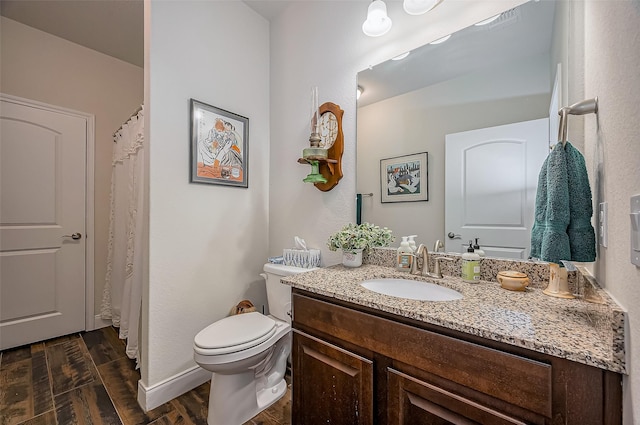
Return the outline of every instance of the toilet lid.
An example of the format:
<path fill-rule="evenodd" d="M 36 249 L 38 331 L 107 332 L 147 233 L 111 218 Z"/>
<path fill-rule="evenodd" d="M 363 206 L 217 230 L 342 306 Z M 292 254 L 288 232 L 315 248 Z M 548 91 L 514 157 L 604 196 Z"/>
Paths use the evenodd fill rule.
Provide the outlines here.
<path fill-rule="evenodd" d="M 211 354 L 224 354 L 238 351 L 250 348 L 265 341 L 275 334 L 276 330 L 276 323 L 273 319 L 258 312 L 251 312 L 227 317 L 216 322 L 210 325 L 201 331 L 195 336 L 194 341 L 195 345 L 200 348 L 205 349 Z"/>

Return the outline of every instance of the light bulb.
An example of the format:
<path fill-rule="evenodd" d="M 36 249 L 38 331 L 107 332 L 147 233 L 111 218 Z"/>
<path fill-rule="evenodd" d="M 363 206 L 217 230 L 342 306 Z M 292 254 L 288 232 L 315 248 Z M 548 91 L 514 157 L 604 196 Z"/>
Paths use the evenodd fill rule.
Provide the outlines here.
<path fill-rule="evenodd" d="M 435 7 L 439 2 L 438 0 L 404 0 L 403 5 L 405 12 L 411 15 L 420 15 L 425 13 L 429 11 Z"/>
<path fill-rule="evenodd" d="M 362 28 L 363 32 L 368 36 L 375 37 L 384 35 L 389 31 L 392 25 L 392 20 L 388 17 L 386 5 L 383 0 L 375 0 L 368 6 L 367 20 L 363 23 Z"/>

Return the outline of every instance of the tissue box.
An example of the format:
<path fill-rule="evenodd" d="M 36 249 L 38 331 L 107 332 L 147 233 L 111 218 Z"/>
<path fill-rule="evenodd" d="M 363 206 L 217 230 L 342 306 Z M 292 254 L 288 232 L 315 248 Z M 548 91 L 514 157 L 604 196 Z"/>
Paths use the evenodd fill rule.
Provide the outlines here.
<path fill-rule="evenodd" d="M 299 250 L 301 249 L 284 249 L 283 252 L 284 264 L 289 266 L 293 266 L 303 268 L 309 268 L 320 267 L 320 249 Z"/>

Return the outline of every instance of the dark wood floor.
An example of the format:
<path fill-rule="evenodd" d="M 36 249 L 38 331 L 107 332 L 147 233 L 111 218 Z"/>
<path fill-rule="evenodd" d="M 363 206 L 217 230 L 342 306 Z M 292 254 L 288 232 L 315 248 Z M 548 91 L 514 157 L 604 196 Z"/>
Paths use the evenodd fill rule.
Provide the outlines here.
<path fill-rule="evenodd" d="M 172 424 L 189 425 L 206 425 L 209 386 L 209 382 L 157 408 L 145 413 L 137 404 L 137 382 L 140 378 L 139 372 L 135 370 L 135 362 L 126 357 L 124 341 L 118 339 L 116 330 L 112 326 L 94 331 L 62 337 L 31 345 L 0 352 L 0 425 L 135 425 L 139 424 L 168 425 Z M 285 397 L 244 425 L 289 425 L 291 421 L 291 394 L 290 387 Z"/>

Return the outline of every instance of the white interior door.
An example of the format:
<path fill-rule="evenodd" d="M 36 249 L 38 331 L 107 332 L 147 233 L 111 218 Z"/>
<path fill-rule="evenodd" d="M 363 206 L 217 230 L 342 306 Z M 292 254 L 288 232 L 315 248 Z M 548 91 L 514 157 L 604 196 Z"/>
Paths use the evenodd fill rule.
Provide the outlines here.
<path fill-rule="evenodd" d="M 87 119 L 71 114 L 3 98 L 0 107 L 0 350 L 79 331 L 85 329 L 85 261 L 86 227 L 85 220 L 87 129 Z"/>
<path fill-rule="evenodd" d="M 482 248 L 488 256 L 525 259 L 529 257 L 531 228 L 533 223 L 537 182 L 540 169 L 549 151 L 548 142 L 549 120 L 546 118 L 446 135 L 445 227 L 446 237 L 445 249 L 449 252 L 465 252 L 470 240 L 478 238 Z"/>

